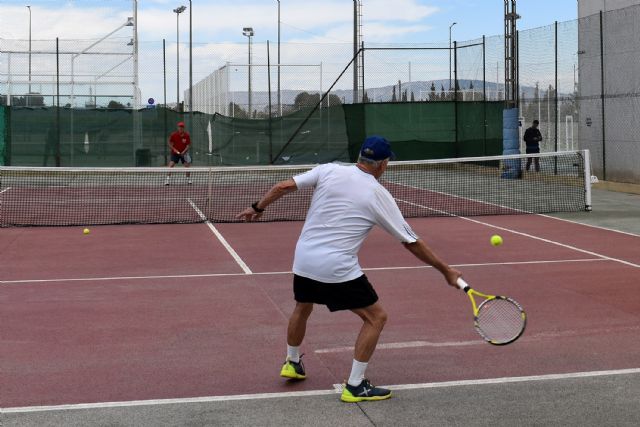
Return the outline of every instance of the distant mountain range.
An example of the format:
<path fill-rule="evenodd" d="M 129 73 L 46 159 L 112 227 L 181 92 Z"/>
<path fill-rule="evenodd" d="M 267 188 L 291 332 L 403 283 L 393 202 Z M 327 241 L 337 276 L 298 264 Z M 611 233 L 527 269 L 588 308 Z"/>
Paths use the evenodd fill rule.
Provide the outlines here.
<path fill-rule="evenodd" d="M 398 84 L 365 89 L 367 96 L 371 102 L 388 102 L 392 100 L 394 88 L 396 92 L 396 98 L 400 100 L 403 92 L 407 91 L 407 100 L 410 101 L 413 92 L 415 100 L 428 100 L 431 92 L 432 83 L 435 87 L 435 94 L 440 95 L 443 88 L 446 93 L 449 88 L 449 79 L 443 79 L 430 81 L 401 82 L 401 90 L 398 94 Z M 483 93 L 483 82 L 479 80 L 471 80 L 463 79 L 458 81 L 460 90 L 468 93 L 464 100 L 470 100 L 473 96 L 470 92 Z M 316 90 L 281 90 L 281 102 L 286 105 L 294 104 L 295 99 L 298 94 L 305 92 L 312 94 L 320 92 Z M 268 106 L 268 93 L 264 91 L 253 91 L 252 96 L 252 103 L 255 109 L 262 110 Z M 497 90 L 501 95 L 505 85 L 492 82 L 486 82 L 487 99 L 495 100 Z M 353 90 L 347 89 L 339 89 L 331 92 L 332 95 L 338 96 L 343 103 L 353 103 Z M 232 92 L 232 101 L 239 105 L 248 105 L 248 93 L 244 91 Z M 520 92 L 528 99 L 534 99 L 536 87 L 527 86 L 520 86 Z M 277 95 L 275 89 L 272 93 L 272 106 Z M 545 91 L 541 89 L 541 96 L 544 96 Z"/>

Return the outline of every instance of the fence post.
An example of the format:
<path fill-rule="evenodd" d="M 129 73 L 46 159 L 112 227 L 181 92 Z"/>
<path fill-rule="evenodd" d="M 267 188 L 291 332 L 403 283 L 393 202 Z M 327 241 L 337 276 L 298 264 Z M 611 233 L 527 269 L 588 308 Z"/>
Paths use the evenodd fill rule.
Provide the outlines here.
<path fill-rule="evenodd" d="M 605 116 L 605 84 L 604 59 L 603 26 L 603 12 L 601 9 L 599 19 L 600 17 L 600 36 L 601 80 L 601 104 L 602 136 L 602 170 L 603 180 L 606 180 L 606 142 L 605 135 L 606 137 L 605 128 L 606 123 Z"/>
<path fill-rule="evenodd" d="M 56 142 L 56 153 L 55 157 L 56 167 L 60 167 L 61 165 L 60 141 L 61 137 L 60 116 L 60 86 L 59 47 L 59 39 L 60 38 L 56 37 L 56 135 L 57 133 Z"/>
<path fill-rule="evenodd" d="M 482 37 L 482 45 L 483 67 L 483 155 L 487 156 L 486 149 L 487 122 L 486 113 L 486 107 L 487 103 L 486 96 L 486 53 L 485 49 L 486 45 L 485 40 L 485 34 Z"/>
<path fill-rule="evenodd" d="M 165 140 L 167 137 L 168 130 L 167 129 L 167 95 L 166 72 L 166 42 L 163 38 L 163 94 L 164 98 L 163 115 L 163 134 L 161 138 L 162 143 L 163 147 L 164 159 L 164 165 L 168 165 L 168 154 L 167 152 L 168 148 L 168 144 Z"/>
<path fill-rule="evenodd" d="M 455 137 L 455 157 L 459 157 L 460 154 L 458 136 L 458 85 L 457 62 L 457 42 L 455 41 L 453 42 L 454 48 L 454 115 Z"/>
<path fill-rule="evenodd" d="M 558 152 L 558 92 L 559 94 L 558 85 L 558 23 L 559 22 L 555 21 L 554 32 L 555 66 L 555 80 L 554 85 L 555 89 L 554 93 L 555 111 L 555 120 L 554 118 L 555 126 L 554 147 L 554 151 Z"/>

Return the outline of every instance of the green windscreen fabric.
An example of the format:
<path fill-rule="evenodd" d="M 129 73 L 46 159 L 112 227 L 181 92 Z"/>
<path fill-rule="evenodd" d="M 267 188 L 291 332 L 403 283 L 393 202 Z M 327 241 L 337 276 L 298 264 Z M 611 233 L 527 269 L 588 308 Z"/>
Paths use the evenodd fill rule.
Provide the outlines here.
<path fill-rule="evenodd" d="M 501 154 L 501 134 L 503 102 L 416 102 L 411 103 L 381 103 L 344 105 L 351 150 L 351 160 L 357 158 L 357 149 L 365 136 L 377 134 L 383 136 L 391 141 L 398 160 L 417 160 Z M 485 130 L 485 114 L 487 126 Z"/>
<path fill-rule="evenodd" d="M 334 106 L 327 108 L 319 108 L 312 113 L 310 108 L 300 110 L 292 114 L 270 120 L 241 119 L 217 115 L 212 125 L 213 135 L 212 164 L 228 165 L 301 164 L 324 163 L 334 161 L 349 161 L 348 142 L 343 106 Z"/>
<path fill-rule="evenodd" d="M 270 119 L 246 119 L 196 112 L 184 114 L 161 108 L 137 110 L 123 109 L 92 109 L 3 107 L 0 123 L 0 153 L 4 165 L 27 166 L 105 167 L 134 166 L 162 166 L 167 164 L 170 155 L 167 142 L 169 134 L 176 130 L 176 123 L 183 121 L 192 138 L 191 154 L 194 166 L 216 166 L 286 164 L 311 164 L 335 161 L 356 161 L 361 142 L 368 135 L 379 134 L 390 140 L 399 160 L 413 160 L 501 154 L 502 137 L 502 102 L 415 102 L 339 105 L 314 109 L 306 108 L 284 116 Z"/>

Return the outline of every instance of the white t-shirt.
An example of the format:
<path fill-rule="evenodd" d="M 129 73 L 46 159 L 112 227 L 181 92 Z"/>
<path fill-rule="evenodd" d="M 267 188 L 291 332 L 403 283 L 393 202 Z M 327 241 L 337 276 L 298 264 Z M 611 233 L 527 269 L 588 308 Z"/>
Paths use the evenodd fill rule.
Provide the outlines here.
<path fill-rule="evenodd" d="M 373 176 L 361 170 L 355 165 L 324 164 L 302 174 L 293 177 L 299 189 L 315 187 L 311 205 L 302 231 L 296 246 L 293 268 L 295 274 L 326 283 L 337 283 L 349 281 L 357 278 L 363 274 L 358 261 L 358 251 L 373 226 L 377 224 L 401 242 L 412 243 L 419 239 L 406 222 L 392 196 Z"/>

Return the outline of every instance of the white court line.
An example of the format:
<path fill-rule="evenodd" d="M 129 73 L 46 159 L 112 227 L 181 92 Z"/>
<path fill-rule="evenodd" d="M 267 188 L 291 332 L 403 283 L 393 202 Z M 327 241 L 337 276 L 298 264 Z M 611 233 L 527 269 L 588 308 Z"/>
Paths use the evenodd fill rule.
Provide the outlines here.
<path fill-rule="evenodd" d="M 243 400 L 251 400 L 313 396 L 334 395 L 340 392 L 340 386 L 335 384 L 333 389 L 292 392 L 268 393 L 187 398 L 110 402 L 103 402 L 87 404 L 75 404 L 43 406 L 15 407 L 0 409 L 0 413 L 20 413 L 109 408 L 116 408 L 142 406 L 152 406 L 174 404 L 183 404 L 221 402 Z M 409 390 L 495 384 L 503 384 L 525 382 L 560 380 L 606 376 L 640 374 L 640 368 L 584 372 L 530 376 L 493 378 L 414 384 L 406 384 L 383 386 L 392 390 Z"/>
<path fill-rule="evenodd" d="M 210 273 L 183 275 L 160 275 L 138 276 L 123 276 L 101 277 L 77 278 L 37 279 L 0 280 L 0 284 L 42 283 L 57 282 L 92 281 L 142 280 L 157 279 L 163 279 L 219 277 L 246 276 L 247 274 L 256 275 L 290 275 L 293 271 L 276 271 L 272 272 L 231 273 Z M 606 259 L 598 258 L 585 258 L 583 259 L 549 260 L 531 261 L 521 261 L 486 263 L 451 264 L 452 267 L 479 267 L 490 266 L 513 265 L 539 264 L 558 263 L 589 262 L 598 262 L 607 261 Z M 364 268 L 361 270 L 366 271 L 400 270 L 421 269 L 429 269 L 434 267 L 425 264 L 420 266 L 379 267 Z"/>
<path fill-rule="evenodd" d="M 571 330 L 544 332 L 533 334 L 529 334 L 519 339 L 519 342 L 531 342 L 568 337 L 572 337 L 588 335 L 599 335 L 604 336 L 616 332 L 632 332 L 636 333 L 640 329 L 640 325 L 635 325 L 631 326 L 609 327 L 590 329 L 588 331 L 580 330 Z M 486 342 L 480 339 L 470 341 L 435 342 L 423 341 L 415 341 L 384 343 L 380 343 L 376 346 L 376 350 L 416 348 L 428 347 L 432 348 L 447 347 L 460 347 L 478 345 L 485 346 Z M 322 354 L 353 352 L 354 346 L 342 346 L 338 347 L 318 349 L 313 353 Z"/>
<path fill-rule="evenodd" d="M 1 191 L 0 190 L 0 194 L 1 194 L 11 189 L 13 187 L 7 187 L 7 188 Z"/>
<path fill-rule="evenodd" d="M 458 218 L 467 221 L 508 232 L 555 245 L 608 260 L 613 261 L 637 268 L 640 268 L 640 264 L 636 264 L 616 258 L 611 257 L 583 249 L 570 245 L 565 244 L 526 233 L 480 221 L 467 217 L 456 215 L 411 202 L 406 201 L 399 199 L 395 199 L 404 203 L 418 207 L 431 210 L 445 214 L 448 216 Z"/>
<path fill-rule="evenodd" d="M 187 199 L 191 206 L 210 229 L 213 233 L 227 250 L 244 272 L 246 274 L 252 274 L 252 272 L 246 264 L 237 253 L 226 240 L 222 235 L 213 225 L 192 201 L 191 199 Z"/>
<path fill-rule="evenodd" d="M 414 341 L 376 344 L 376 350 L 401 349 L 411 348 L 432 347 L 436 348 L 441 347 L 454 347 L 478 345 L 486 345 L 486 341 L 480 340 L 476 340 L 472 341 L 437 342 L 421 341 Z M 321 354 L 351 352 L 354 350 L 354 346 L 344 346 L 339 347 L 320 349 L 315 350 L 314 353 Z"/>
<path fill-rule="evenodd" d="M 586 223 L 568 219 L 556 217 L 544 214 L 535 214 L 539 216 L 556 220 L 561 221 L 567 222 L 584 226 L 599 229 L 618 233 L 635 237 L 640 237 L 640 235 L 625 231 L 618 230 L 601 226 Z"/>

